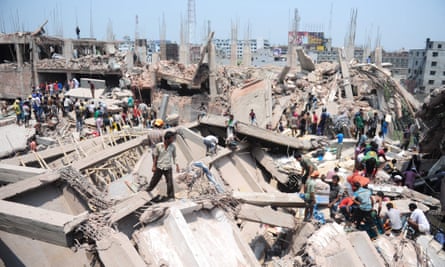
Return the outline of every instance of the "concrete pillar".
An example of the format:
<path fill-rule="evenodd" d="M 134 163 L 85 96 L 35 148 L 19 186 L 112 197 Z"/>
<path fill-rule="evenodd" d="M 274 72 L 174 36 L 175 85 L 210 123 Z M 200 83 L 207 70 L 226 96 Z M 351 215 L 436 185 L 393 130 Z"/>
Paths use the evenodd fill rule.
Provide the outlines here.
<path fill-rule="evenodd" d="M 73 43 L 71 39 L 66 39 L 64 40 L 63 51 L 63 55 L 64 57 L 67 61 L 73 58 Z"/>
<path fill-rule="evenodd" d="M 167 112 L 169 96 L 168 94 L 163 94 L 163 98 L 162 99 L 160 108 L 159 117 L 164 121 L 166 120 L 167 116 Z"/>
<path fill-rule="evenodd" d="M 15 43 L 15 45 L 16 55 L 18 68 L 22 68 L 23 66 L 23 58 L 22 51 L 21 47 L 19 43 Z"/>
<path fill-rule="evenodd" d="M 378 67 L 382 67 L 382 51 L 381 47 L 376 47 L 375 52 L 375 63 Z"/>
<path fill-rule="evenodd" d="M 208 50 L 209 58 L 209 83 L 210 97 L 212 102 L 214 101 L 217 95 L 216 76 L 216 51 L 215 46 L 211 41 L 209 44 Z"/>
<path fill-rule="evenodd" d="M 247 67 L 251 66 L 251 60 L 252 56 L 250 46 L 250 44 L 246 44 L 243 49 L 243 66 Z"/>
<path fill-rule="evenodd" d="M 189 65 L 190 64 L 190 60 L 189 45 L 187 44 L 180 44 L 179 51 L 179 62 L 185 65 Z"/>
<path fill-rule="evenodd" d="M 160 57 L 159 53 L 153 53 L 152 56 L 152 62 L 150 63 L 154 64 L 158 63 L 160 61 Z"/>
<path fill-rule="evenodd" d="M 126 64 L 128 69 L 129 69 L 133 68 L 134 64 L 133 51 L 129 50 L 127 51 L 126 60 Z"/>
<path fill-rule="evenodd" d="M 297 62 L 296 53 L 296 48 L 293 44 L 289 44 L 288 47 L 287 64 L 289 66 L 292 68 L 295 68 L 296 66 L 296 60 Z"/>
<path fill-rule="evenodd" d="M 37 69 L 37 64 L 39 61 L 38 48 L 36 44 L 34 39 L 32 39 L 31 44 L 32 51 L 31 54 L 31 61 L 32 67 L 31 65 L 32 70 L 31 70 L 33 74 L 34 84 L 37 87 L 39 84 L 39 79 Z"/>

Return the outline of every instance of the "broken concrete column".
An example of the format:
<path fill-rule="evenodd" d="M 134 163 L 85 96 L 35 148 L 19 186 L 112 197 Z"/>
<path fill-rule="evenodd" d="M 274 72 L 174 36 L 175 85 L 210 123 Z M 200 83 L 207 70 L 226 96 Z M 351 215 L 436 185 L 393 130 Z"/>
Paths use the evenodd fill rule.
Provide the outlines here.
<path fill-rule="evenodd" d="M 289 44 L 288 47 L 287 65 L 288 66 L 291 68 L 295 68 L 296 66 L 296 48 L 293 44 Z"/>
<path fill-rule="evenodd" d="M 73 44 L 71 39 L 66 39 L 64 40 L 63 51 L 63 56 L 66 60 L 66 62 L 73 58 Z"/>
<path fill-rule="evenodd" d="M 22 50 L 19 43 L 15 43 L 16 56 L 17 60 L 17 64 L 18 68 L 22 68 L 23 66 L 23 57 Z"/>
<path fill-rule="evenodd" d="M 375 63 L 378 67 L 382 67 L 382 51 L 381 47 L 376 47 L 375 52 Z"/>
<path fill-rule="evenodd" d="M 164 121 L 165 121 L 167 116 L 167 112 L 169 96 L 168 94 L 163 94 L 163 96 L 160 108 L 159 117 Z"/>
<path fill-rule="evenodd" d="M 216 76 L 216 51 L 215 46 L 211 41 L 208 46 L 209 58 L 209 69 L 210 73 L 209 74 L 209 85 L 210 95 L 211 101 L 214 101 L 217 95 Z"/>
<path fill-rule="evenodd" d="M 297 48 L 296 51 L 300 65 L 303 70 L 310 71 L 314 71 L 315 69 L 315 65 L 313 61 L 303 50 L 303 48 Z"/>
<path fill-rule="evenodd" d="M 339 48 L 338 51 L 339 60 L 342 74 L 343 78 L 343 86 L 345 91 L 346 99 L 349 100 L 353 100 L 353 96 L 352 87 L 350 83 L 350 80 L 349 67 L 344 56 L 344 52 L 343 49 Z"/>

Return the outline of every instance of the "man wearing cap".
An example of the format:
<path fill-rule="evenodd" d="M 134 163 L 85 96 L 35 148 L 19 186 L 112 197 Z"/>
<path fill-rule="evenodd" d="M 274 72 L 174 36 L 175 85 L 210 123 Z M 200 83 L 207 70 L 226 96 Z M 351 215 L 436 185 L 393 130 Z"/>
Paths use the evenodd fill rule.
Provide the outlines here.
<path fill-rule="evenodd" d="M 176 137 L 176 133 L 169 131 L 167 131 L 164 136 L 164 141 L 157 144 L 154 148 L 152 153 L 153 157 L 153 163 L 152 170 L 154 174 L 147 189 L 148 192 L 152 191 L 156 186 L 159 182 L 163 174 L 165 176 L 167 185 L 167 198 L 175 198 L 174 192 L 173 177 L 172 165 L 176 165 L 176 171 L 179 172 L 179 166 L 176 162 L 176 149 L 173 143 Z"/>
<path fill-rule="evenodd" d="M 307 181 L 305 187 L 305 203 L 304 220 L 308 222 L 311 218 L 313 214 L 313 209 L 316 201 L 315 198 L 315 190 L 316 180 L 319 175 L 319 173 L 316 169 L 311 175 L 311 176 Z"/>

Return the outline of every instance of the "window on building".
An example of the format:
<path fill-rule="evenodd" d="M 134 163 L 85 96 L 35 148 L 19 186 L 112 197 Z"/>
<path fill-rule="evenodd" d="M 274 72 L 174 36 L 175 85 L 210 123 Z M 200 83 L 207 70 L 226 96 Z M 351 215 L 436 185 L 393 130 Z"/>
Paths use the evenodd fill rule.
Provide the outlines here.
<path fill-rule="evenodd" d="M 417 74 L 417 70 L 414 70 L 414 74 Z"/>
<path fill-rule="evenodd" d="M 425 52 L 423 52 L 422 55 L 425 56 Z"/>
<path fill-rule="evenodd" d="M 445 76 L 445 70 L 443 73 L 443 76 Z"/>
<path fill-rule="evenodd" d="M 436 71 L 430 71 L 430 75 L 435 75 L 436 73 Z"/>
<path fill-rule="evenodd" d="M 432 45 L 431 41 L 428 46 L 430 48 L 432 48 L 433 43 Z"/>
<path fill-rule="evenodd" d="M 429 85 L 433 85 L 434 84 L 434 80 L 429 80 L 428 83 Z"/>
<path fill-rule="evenodd" d="M 432 52 L 432 56 L 435 57 L 439 56 L 438 55 L 438 52 Z"/>
<path fill-rule="evenodd" d="M 439 49 L 442 48 L 442 44 L 438 44 L 438 47 Z"/>
<path fill-rule="evenodd" d="M 415 63 L 416 67 L 418 65 L 418 61 L 416 59 Z"/>
<path fill-rule="evenodd" d="M 408 69 L 408 73 L 411 73 L 411 69 Z"/>
<path fill-rule="evenodd" d="M 431 64 L 432 67 L 437 66 L 437 61 L 432 61 Z"/>
<path fill-rule="evenodd" d="M 442 80 L 442 85 L 445 85 L 445 80 Z"/>

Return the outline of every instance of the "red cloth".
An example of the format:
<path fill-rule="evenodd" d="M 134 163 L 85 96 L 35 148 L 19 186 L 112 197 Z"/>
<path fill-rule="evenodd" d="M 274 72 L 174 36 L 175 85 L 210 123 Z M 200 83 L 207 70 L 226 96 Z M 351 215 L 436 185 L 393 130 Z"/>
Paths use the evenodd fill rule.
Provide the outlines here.
<path fill-rule="evenodd" d="M 346 197 L 342 199 L 339 205 L 339 208 L 346 206 L 350 206 L 354 204 L 354 202 L 351 197 Z"/>
<path fill-rule="evenodd" d="M 352 186 L 355 182 L 359 182 L 361 185 L 363 187 L 369 184 L 370 181 L 369 178 L 362 176 L 357 173 L 355 173 L 348 177 L 347 176 L 347 180 Z"/>

